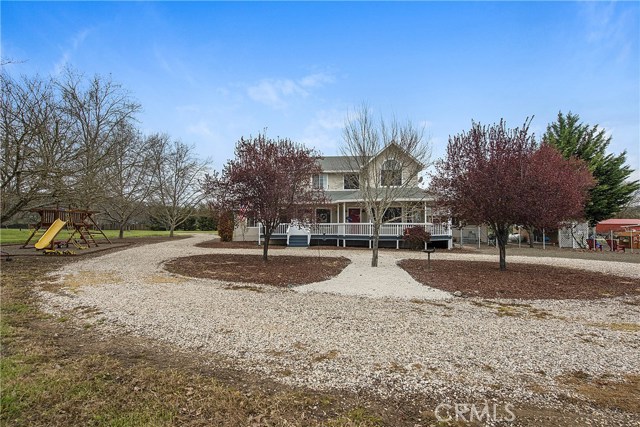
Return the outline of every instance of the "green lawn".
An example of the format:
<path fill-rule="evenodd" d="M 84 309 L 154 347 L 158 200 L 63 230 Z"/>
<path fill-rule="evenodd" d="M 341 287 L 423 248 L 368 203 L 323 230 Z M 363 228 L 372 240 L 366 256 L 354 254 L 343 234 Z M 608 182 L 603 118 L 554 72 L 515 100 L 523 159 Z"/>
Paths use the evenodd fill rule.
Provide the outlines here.
<path fill-rule="evenodd" d="M 15 244 L 25 242 L 32 230 L 4 229 L 0 229 L 0 244 Z M 158 236 L 168 237 L 169 231 L 134 230 L 132 231 L 125 231 L 124 236 L 126 238 L 134 238 Z M 208 233 L 212 235 L 217 233 L 214 231 L 177 231 L 173 234 L 180 235 L 187 235 L 197 233 Z M 104 230 L 105 234 L 111 239 L 117 239 L 118 235 L 118 230 Z M 69 236 L 69 232 L 66 230 L 62 230 L 56 239 L 59 240 L 66 240 Z M 34 239 L 29 243 L 31 244 L 35 243 L 42 234 L 44 230 L 40 230 Z"/>

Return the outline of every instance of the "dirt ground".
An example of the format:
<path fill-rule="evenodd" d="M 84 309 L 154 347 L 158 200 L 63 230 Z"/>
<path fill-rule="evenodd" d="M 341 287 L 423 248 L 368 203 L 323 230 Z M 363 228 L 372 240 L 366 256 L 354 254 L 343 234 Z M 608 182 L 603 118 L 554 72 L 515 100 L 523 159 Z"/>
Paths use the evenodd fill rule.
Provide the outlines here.
<path fill-rule="evenodd" d="M 630 296 L 640 295 L 640 280 L 572 269 L 528 264 L 509 263 L 506 271 L 500 271 L 497 262 L 431 260 L 431 272 L 427 268 L 427 260 L 406 259 L 397 263 L 417 281 L 425 285 L 451 292 L 461 291 L 467 297 L 519 299 L 595 299 L 607 297 Z"/>
<path fill-rule="evenodd" d="M 227 254 L 211 254 L 178 258 L 169 262 L 165 266 L 168 271 L 186 276 L 215 279 L 233 282 L 255 283 L 283 287 L 290 285 L 300 285 L 327 280 L 339 274 L 350 262 L 346 257 L 312 257 L 290 256 L 271 256 L 265 264 L 261 255 Z"/>

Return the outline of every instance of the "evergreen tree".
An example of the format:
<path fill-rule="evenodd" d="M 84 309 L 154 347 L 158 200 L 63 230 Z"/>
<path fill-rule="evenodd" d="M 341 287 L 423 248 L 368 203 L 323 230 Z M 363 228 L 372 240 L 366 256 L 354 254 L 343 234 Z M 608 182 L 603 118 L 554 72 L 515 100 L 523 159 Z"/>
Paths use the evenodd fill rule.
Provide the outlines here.
<path fill-rule="evenodd" d="M 611 137 L 607 137 L 604 130 L 596 126 L 591 126 L 580 122 L 579 116 L 570 112 L 565 115 L 559 111 L 557 120 L 549 125 L 544 136 L 544 141 L 555 147 L 567 158 L 574 156 L 586 162 L 596 181 L 595 187 L 591 189 L 585 212 L 586 217 L 592 225 L 602 220 L 610 218 L 625 207 L 632 199 L 635 193 L 640 187 L 640 181 L 627 181 L 633 171 L 626 163 L 626 150 L 618 155 L 608 154 L 606 150 L 611 141 Z"/>

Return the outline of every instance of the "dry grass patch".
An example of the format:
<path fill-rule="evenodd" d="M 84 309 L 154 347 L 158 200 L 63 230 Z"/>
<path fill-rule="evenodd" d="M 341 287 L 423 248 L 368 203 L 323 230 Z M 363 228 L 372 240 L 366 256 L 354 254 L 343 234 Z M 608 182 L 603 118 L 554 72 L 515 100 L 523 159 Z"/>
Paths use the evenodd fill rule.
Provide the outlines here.
<path fill-rule="evenodd" d="M 183 283 L 187 281 L 187 279 L 181 277 L 171 276 L 164 274 L 156 274 L 145 277 L 145 283 L 156 284 L 176 284 Z"/>
<path fill-rule="evenodd" d="M 634 374 L 625 375 L 622 379 L 618 379 L 605 375 L 598 377 L 594 377 L 582 371 L 576 371 L 557 377 L 558 382 L 567 386 L 584 398 L 600 408 L 619 410 L 630 413 L 640 414 L 640 375 Z"/>
<path fill-rule="evenodd" d="M 249 285 L 232 284 L 224 286 L 224 289 L 233 290 L 241 290 L 254 292 L 259 293 L 263 293 L 266 291 L 265 290 L 257 286 Z"/>
<path fill-rule="evenodd" d="M 636 323 L 590 323 L 587 325 L 600 328 L 614 330 L 612 331 L 631 332 L 640 332 L 640 324 Z"/>
<path fill-rule="evenodd" d="M 118 284 L 123 283 L 123 279 L 118 273 L 110 272 L 86 271 L 80 271 L 67 275 L 63 279 L 62 286 L 70 289 L 75 290 L 83 286 L 93 286 L 107 284 Z"/>
<path fill-rule="evenodd" d="M 338 357 L 340 351 L 333 349 L 326 352 L 324 353 L 320 353 L 314 356 L 312 359 L 313 362 L 317 363 L 325 361 L 332 360 Z"/>
<path fill-rule="evenodd" d="M 485 308 L 494 309 L 497 316 L 500 317 L 514 317 L 525 318 L 548 319 L 552 318 L 559 319 L 564 319 L 561 317 L 555 316 L 548 311 L 534 307 L 529 304 L 515 303 L 508 303 L 496 302 L 488 300 L 474 300 L 470 303 L 476 306 Z"/>

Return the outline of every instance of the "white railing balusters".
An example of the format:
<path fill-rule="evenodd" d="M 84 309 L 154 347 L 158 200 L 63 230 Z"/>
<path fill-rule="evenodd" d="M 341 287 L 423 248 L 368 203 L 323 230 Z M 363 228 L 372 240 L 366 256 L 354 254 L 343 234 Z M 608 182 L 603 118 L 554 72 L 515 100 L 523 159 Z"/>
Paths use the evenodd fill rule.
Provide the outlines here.
<path fill-rule="evenodd" d="M 308 225 L 312 235 L 343 236 L 366 236 L 368 237 L 373 235 L 373 223 L 315 223 Z M 433 236 L 451 236 L 451 229 L 448 223 L 439 224 L 427 223 L 387 223 L 380 226 L 380 236 L 399 236 L 403 235 L 406 228 L 417 226 L 423 226 Z M 290 223 L 283 223 L 278 226 L 274 232 L 274 236 L 281 235 L 287 235 L 290 227 Z M 260 223 L 260 230 L 263 234 L 264 229 Z"/>

